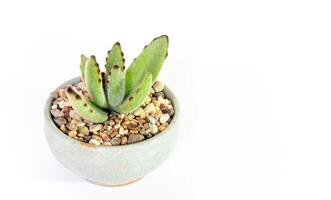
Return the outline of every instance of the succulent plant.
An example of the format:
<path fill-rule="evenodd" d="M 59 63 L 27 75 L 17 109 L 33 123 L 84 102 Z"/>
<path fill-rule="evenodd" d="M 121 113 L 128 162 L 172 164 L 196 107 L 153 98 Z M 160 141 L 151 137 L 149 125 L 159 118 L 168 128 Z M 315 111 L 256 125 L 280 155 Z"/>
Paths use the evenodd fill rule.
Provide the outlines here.
<path fill-rule="evenodd" d="M 67 96 L 71 105 L 76 112 L 83 118 L 96 123 L 103 122 L 108 119 L 108 112 L 113 111 L 126 114 L 131 112 L 140 107 L 149 93 L 151 87 L 156 80 L 164 61 L 167 56 L 168 46 L 168 37 L 165 35 L 155 38 L 151 43 L 144 47 L 143 51 L 134 60 L 127 70 L 125 72 L 125 60 L 121 48 L 120 43 L 116 42 L 108 53 L 105 66 L 105 72 L 101 72 L 95 57 L 93 55 L 89 58 L 83 55 L 81 57 L 80 69 L 81 71 L 81 78 L 85 84 L 89 95 L 89 99 L 78 91 L 72 86 L 67 87 Z"/>

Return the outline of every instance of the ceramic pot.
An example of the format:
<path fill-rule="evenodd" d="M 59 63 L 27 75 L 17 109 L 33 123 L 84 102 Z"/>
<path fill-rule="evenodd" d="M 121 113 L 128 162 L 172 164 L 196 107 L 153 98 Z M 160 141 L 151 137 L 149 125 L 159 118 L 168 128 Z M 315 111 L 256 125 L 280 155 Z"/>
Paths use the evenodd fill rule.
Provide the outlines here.
<path fill-rule="evenodd" d="M 175 111 L 175 115 L 167 128 L 161 133 L 140 142 L 126 145 L 114 146 L 98 146 L 82 142 L 69 137 L 60 130 L 53 121 L 50 112 L 51 106 L 54 99 L 51 94 L 46 103 L 44 111 L 45 125 L 44 129 L 49 146 L 52 152 L 59 161 L 68 169 L 74 173 L 93 183 L 106 186 L 118 186 L 123 185 L 137 181 L 160 165 L 168 156 L 178 132 L 178 125 L 177 121 L 179 112 L 178 104 L 174 95 L 168 88 L 164 88 L 164 92 L 167 98 L 172 101 Z M 66 88 L 68 85 L 78 83 L 81 79 L 77 77 L 59 86 L 55 91 L 61 88 Z"/>

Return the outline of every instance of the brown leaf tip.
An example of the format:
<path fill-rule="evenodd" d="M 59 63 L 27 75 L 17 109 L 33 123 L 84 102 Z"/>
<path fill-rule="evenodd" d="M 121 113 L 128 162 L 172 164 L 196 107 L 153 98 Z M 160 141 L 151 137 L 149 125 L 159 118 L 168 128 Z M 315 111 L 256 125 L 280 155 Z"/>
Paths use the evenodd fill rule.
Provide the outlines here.
<path fill-rule="evenodd" d="M 163 38 L 165 38 L 168 44 L 169 42 L 169 37 L 166 35 L 161 35 L 161 36 L 154 38 L 153 41 Z"/>

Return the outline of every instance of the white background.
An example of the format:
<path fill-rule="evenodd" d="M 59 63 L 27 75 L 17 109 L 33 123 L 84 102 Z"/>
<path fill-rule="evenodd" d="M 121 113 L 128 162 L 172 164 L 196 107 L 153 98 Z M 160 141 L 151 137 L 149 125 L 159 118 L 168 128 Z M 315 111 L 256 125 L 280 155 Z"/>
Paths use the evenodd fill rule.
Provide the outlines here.
<path fill-rule="evenodd" d="M 144 0 L 134 1 L 34 1 L 1 0 L 0 5 L 0 85 L 1 91 L 0 108 L 0 194 L 2 199 L 172 199 L 250 199 L 255 200 L 292 199 L 331 199 L 331 78 L 331 4 L 327 1 L 293 1 L 289 0 L 267 1 L 192 1 L 148 1 Z M 169 55 L 159 78 L 175 91 L 181 105 L 181 133 L 174 151 L 163 165 L 140 181 L 127 187 L 107 188 L 90 184 L 67 170 L 58 163 L 49 150 L 43 132 L 43 106 L 48 94 L 61 83 L 79 74 L 79 57 L 81 53 L 96 55 L 102 66 L 107 50 L 117 41 L 121 42 L 127 61 L 131 61 L 151 39 L 163 33 L 170 36 Z"/>

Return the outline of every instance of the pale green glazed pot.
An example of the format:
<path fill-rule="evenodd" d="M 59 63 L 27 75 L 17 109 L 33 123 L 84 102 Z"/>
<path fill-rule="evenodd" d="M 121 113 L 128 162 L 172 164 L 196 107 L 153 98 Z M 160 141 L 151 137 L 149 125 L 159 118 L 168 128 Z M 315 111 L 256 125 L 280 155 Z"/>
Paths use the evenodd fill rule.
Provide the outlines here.
<path fill-rule="evenodd" d="M 45 132 L 47 141 L 52 152 L 59 161 L 69 170 L 93 183 L 106 186 L 117 186 L 129 184 L 138 180 L 159 166 L 168 156 L 179 130 L 177 121 L 179 114 L 178 104 L 172 92 L 166 87 L 164 91 L 167 98 L 171 100 L 175 110 L 175 114 L 170 124 L 167 129 L 151 138 L 138 143 L 116 146 L 96 146 L 92 144 L 87 144 L 71 138 L 60 131 L 54 123 L 51 116 L 50 111 L 51 105 L 54 98 L 50 95 L 46 103 L 44 112 L 45 122 Z M 79 82 L 81 78 L 77 77 L 59 86 L 55 91 L 61 88 L 65 88 L 70 84 L 74 84 Z"/>

